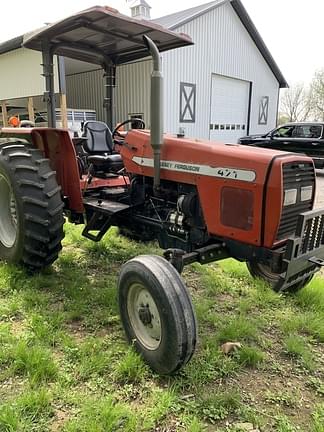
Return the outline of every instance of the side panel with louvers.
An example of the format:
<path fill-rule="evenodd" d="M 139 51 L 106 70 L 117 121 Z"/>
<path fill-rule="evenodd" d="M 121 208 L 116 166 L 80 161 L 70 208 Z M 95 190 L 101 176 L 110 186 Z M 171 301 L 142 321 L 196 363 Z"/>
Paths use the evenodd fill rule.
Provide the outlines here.
<path fill-rule="evenodd" d="M 277 240 L 281 240 L 286 238 L 295 233 L 298 218 L 299 214 L 312 209 L 313 199 L 305 201 L 301 201 L 301 188 L 307 186 L 312 186 L 314 191 L 315 185 L 315 172 L 312 164 L 308 163 L 291 163 L 283 165 L 282 176 L 283 174 L 283 190 L 297 189 L 297 200 L 296 204 L 283 207 L 280 223 L 277 235 Z"/>

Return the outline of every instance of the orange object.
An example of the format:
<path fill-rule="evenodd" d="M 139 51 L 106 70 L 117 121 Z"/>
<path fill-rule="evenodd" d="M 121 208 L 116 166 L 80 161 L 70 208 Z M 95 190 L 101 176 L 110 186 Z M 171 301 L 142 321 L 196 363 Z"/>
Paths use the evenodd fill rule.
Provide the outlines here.
<path fill-rule="evenodd" d="M 13 127 L 18 127 L 20 122 L 18 118 L 19 117 L 13 116 L 12 115 L 9 119 L 9 125 Z"/>
<path fill-rule="evenodd" d="M 117 123 L 116 128 L 118 128 L 120 132 L 122 131 L 126 131 L 125 130 L 124 126 L 120 126 L 121 124 L 122 123 Z"/>

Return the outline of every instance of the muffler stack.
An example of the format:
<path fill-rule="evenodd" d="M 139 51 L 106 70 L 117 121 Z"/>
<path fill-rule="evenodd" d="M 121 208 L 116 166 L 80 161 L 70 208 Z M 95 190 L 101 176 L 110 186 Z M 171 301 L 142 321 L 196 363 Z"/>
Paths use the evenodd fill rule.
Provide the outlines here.
<path fill-rule="evenodd" d="M 153 41 L 146 36 L 143 36 L 144 41 L 153 59 L 153 70 L 151 76 L 151 99 L 150 103 L 151 125 L 151 145 L 153 150 L 154 164 L 154 190 L 158 191 L 160 184 L 160 168 L 161 150 L 163 143 L 163 78 L 161 70 L 161 62 L 159 50 Z"/>

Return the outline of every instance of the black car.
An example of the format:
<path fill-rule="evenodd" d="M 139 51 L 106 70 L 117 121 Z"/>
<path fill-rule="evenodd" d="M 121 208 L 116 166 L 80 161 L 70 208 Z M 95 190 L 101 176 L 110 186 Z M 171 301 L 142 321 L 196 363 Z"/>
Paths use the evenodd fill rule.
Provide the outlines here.
<path fill-rule="evenodd" d="M 305 122 L 301 123 L 292 123 L 284 124 L 264 135 L 255 135 L 245 136 L 237 140 L 239 144 L 270 148 L 290 152 L 303 153 L 313 158 L 314 162 L 316 168 L 324 168 L 324 123 Z"/>

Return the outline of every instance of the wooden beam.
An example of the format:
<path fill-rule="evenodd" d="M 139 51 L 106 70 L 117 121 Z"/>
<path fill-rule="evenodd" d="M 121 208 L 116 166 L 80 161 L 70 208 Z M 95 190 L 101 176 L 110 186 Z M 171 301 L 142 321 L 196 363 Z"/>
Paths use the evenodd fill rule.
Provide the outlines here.
<path fill-rule="evenodd" d="M 67 129 L 68 128 L 67 111 L 67 107 L 66 94 L 62 93 L 60 95 L 60 101 L 61 119 L 62 127 L 63 129 Z"/>
<path fill-rule="evenodd" d="M 35 121 L 34 110 L 33 97 L 29 97 L 28 100 L 28 114 L 29 120 L 33 122 Z"/>
<path fill-rule="evenodd" d="M 2 113 L 2 118 L 3 126 L 6 127 L 8 126 L 8 116 L 7 112 L 6 101 L 2 101 L 1 103 Z"/>

